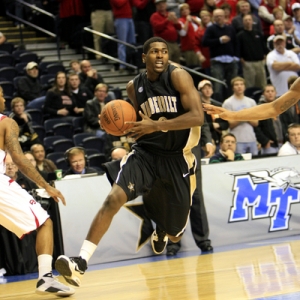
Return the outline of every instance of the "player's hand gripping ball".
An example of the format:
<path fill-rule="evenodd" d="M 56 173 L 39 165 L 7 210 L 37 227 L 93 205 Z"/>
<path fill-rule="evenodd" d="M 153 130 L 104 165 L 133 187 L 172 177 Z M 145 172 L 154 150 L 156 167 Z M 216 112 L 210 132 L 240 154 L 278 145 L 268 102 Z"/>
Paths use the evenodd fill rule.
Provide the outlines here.
<path fill-rule="evenodd" d="M 129 103 L 124 100 L 117 99 L 109 102 L 104 106 L 101 112 L 100 117 L 101 127 L 108 133 L 115 136 L 123 136 L 125 130 L 126 130 L 133 126 L 130 124 L 125 124 L 125 122 L 136 122 L 136 112 L 133 106 Z"/>

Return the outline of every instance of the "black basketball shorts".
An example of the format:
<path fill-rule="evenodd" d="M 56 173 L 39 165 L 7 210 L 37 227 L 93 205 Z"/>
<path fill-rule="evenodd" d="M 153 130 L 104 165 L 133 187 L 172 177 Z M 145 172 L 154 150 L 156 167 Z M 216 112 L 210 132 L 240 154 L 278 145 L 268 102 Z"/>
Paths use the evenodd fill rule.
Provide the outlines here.
<path fill-rule="evenodd" d="M 128 197 L 128 201 L 132 200 L 141 195 L 143 196 L 144 204 L 148 215 L 161 229 L 174 236 L 179 236 L 183 233 L 187 223 L 193 194 L 196 187 L 195 168 L 195 157 L 192 152 L 178 155 L 162 156 L 155 155 L 147 151 L 140 147 L 134 147 L 136 148 L 120 161 L 114 161 L 105 164 L 108 178 L 113 185 L 114 181 L 118 185 L 124 190 Z"/>

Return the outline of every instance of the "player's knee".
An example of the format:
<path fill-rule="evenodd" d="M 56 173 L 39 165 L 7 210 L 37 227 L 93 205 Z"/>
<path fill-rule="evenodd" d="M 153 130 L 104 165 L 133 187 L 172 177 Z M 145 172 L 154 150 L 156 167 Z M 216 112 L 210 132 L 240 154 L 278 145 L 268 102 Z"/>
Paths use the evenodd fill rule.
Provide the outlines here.
<path fill-rule="evenodd" d="M 103 209 L 106 211 L 113 213 L 115 213 L 123 206 L 124 202 L 122 199 L 115 194 L 109 194 L 103 204 Z"/>
<path fill-rule="evenodd" d="M 182 237 L 182 236 L 177 237 L 175 236 L 168 235 L 168 238 L 174 243 L 176 243 L 180 241 Z"/>

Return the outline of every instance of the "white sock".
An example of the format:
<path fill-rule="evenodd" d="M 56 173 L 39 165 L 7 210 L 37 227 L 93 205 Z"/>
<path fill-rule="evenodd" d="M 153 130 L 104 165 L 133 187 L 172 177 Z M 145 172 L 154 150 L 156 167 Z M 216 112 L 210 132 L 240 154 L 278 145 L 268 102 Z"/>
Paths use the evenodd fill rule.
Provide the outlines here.
<path fill-rule="evenodd" d="M 80 256 L 84 259 L 85 259 L 87 263 L 95 251 L 97 247 L 98 246 L 88 240 L 84 240 L 84 241 L 81 248 L 79 255 Z"/>
<path fill-rule="evenodd" d="M 52 256 L 47 254 L 43 254 L 38 256 L 38 265 L 39 275 L 39 279 L 44 275 L 51 272 L 52 274 Z"/>

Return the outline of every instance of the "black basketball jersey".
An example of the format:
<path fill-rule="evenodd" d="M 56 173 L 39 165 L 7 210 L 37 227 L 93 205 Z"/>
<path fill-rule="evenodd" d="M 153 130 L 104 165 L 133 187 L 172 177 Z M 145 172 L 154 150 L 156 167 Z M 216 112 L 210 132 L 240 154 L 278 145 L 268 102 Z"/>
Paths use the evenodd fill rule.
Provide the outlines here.
<path fill-rule="evenodd" d="M 171 79 L 171 72 L 177 68 L 173 65 L 169 65 L 166 71 L 161 74 L 155 82 L 148 81 L 146 72 L 144 72 L 135 77 L 133 81 L 138 108 L 140 110 L 147 116 L 153 120 L 173 119 L 185 113 L 184 109 L 181 102 L 180 95 L 173 87 Z M 145 135 L 138 140 L 138 144 L 140 145 L 152 153 L 164 155 L 170 155 L 172 151 L 175 154 L 182 154 L 185 149 L 190 149 L 198 144 L 200 136 L 200 127 L 193 127 L 195 128 L 172 131 L 171 130 L 164 132 L 160 131 Z"/>

